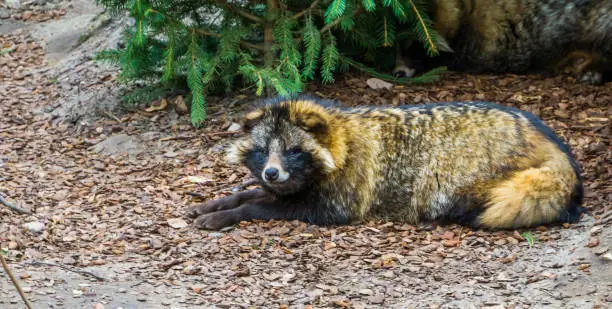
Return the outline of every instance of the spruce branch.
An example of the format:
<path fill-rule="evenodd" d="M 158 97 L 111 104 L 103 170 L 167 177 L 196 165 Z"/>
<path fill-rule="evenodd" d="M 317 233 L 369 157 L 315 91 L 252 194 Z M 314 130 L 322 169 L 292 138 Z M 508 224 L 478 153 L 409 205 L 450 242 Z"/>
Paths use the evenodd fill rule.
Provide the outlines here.
<path fill-rule="evenodd" d="M 432 51 L 430 52 L 435 55 L 438 54 L 437 46 L 435 45 L 433 41 L 432 36 L 429 31 L 429 29 L 419 11 L 419 10 L 413 0 L 408 0 L 406 1 L 410 4 L 415 16 L 416 17 L 425 36 L 429 47 L 428 49 Z"/>
<path fill-rule="evenodd" d="M 153 97 L 182 90 L 188 92 L 192 104 L 191 113 L 193 124 L 201 124 L 206 116 L 206 97 L 221 90 L 230 91 L 235 88 L 250 89 L 261 95 L 264 91 L 268 94 L 293 95 L 301 91 L 307 80 L 333 81 L 337 74 L 351 68 L 388 80 L 394 79 L 375 70 L 388 70 L 393 60 L 389 48 L 402 35 L 396 25 L 408 22 L 407 32 L 424 46 L 429 56 L 446 49 L 443 38 L 431 27 L 433 23 L 424 9 L 426 2 L 418 0 L 381 0 L 378 5 L 375 0 L 315 0 L 309 1 L 265 0 L 237 2 L 233 0 L 196 1 L 146 0 L 97 0 L 113 11 L 126 10 L 136 22 L 125 27 L 125 47 L 101 52 L 95 58 L 109 61 L 122 67 L 119 82 L 145 81 L 147 86 L 130 91 L 126 96 L 135 101 L 149 100 Z M 411 79 L 410 83 L 436 79 L 435 71 Z M 160 88 L 161 92 L 155 92 L 155 87 Z"/>
<path fill-rule="evenodd" d="M 322 34 L 328 31 L 339 24 L 340 23 L 342 19 L 340 17 L 332 22 L 327 24 L 323 27 L 321 29 L 319 32 Z M 353 18 L 355 17 L 362 13 L 364 11 L 361 9 L 355 9 L 352 16 Z"/>
<path fill-rule="evenodd" d="M 265 50 L 264 46 L 247 42 L 240 39 L 239 44 L 246 48 L 255 50 L 264 52 Z M 193 29 L 197 34 L 219 38 L 221 37 L 221 35 L 215 32 L 206 29 L 200 28 L 196 28 L 194 29 Z"/>
<path fill-rule="evenodd" d="M 256 23 L 261 24 L 265 23 L 265 21 L 263 18 L 259 17 L 241 9 L 234 5 L 229 3 L 228 1 L 220 0 L 216 0 L 216 3 L 226 8 L 228 11 L 233 12 L 247 19 Z"/>
<path fill-rule="evenodd" d="M 321 1 L 322 0 L 316 0 L 312 2 L 312 3 L 309 7 L 300 12 L 299 12 L 294 15 L 290 17 L 295 20 L 296 20 L 315 9 L 317 6 Z"/>

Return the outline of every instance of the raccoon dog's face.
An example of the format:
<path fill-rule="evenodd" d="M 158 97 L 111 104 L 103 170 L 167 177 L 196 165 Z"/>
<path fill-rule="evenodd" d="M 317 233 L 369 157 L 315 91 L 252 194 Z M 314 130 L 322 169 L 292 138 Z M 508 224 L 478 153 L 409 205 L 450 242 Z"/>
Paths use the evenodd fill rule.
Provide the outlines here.
<path fill-rule="evenodd" d="M 297 101 L 289 102 L 285 101 L 277 104 L 263 107 L 247 114 L 243 123 L 243 128 L 248 135 L 234 144 L 228 152 L 228 160 L 237 163 L 241 163 L 247 166 L 266 188 L 280 195 L 292 194 L 306 189 L 318 179 L 336 168 L 330 152 L 322 142 L 321 137 L 327 134 L 328 126 L 325 112 L 319 107 L 309 102 Z"/>

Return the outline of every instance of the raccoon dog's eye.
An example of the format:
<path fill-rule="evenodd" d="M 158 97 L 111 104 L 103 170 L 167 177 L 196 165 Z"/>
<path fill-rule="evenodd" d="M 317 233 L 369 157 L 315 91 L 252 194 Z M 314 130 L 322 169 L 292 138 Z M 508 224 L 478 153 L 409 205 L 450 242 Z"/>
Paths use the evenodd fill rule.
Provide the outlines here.
<path fill-rule="evenodd" d="M 297 147 L 293 148 L 292 148 L 288 150 L 287 149 L 287 154 L 290 155 L 298 155 L 302 153 L 303 152 L 301 148 Z"/>

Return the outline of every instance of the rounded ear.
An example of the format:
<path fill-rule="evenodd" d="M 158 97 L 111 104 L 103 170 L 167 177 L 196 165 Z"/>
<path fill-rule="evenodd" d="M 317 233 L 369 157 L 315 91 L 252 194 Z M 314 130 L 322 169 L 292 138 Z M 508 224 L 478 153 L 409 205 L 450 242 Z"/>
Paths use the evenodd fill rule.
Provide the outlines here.
<path fill-rule="evenodd" d="M 296 124 L 303 129 L 308 132 L 315 133 L 322 133 L 326 131 L 328 126 L 327 120 L 321 115 L 317 113 L 306 113 L 299 116 L 296 120 Z"/>
<path fill-rule="evenodd" d="M 265 112 L 261 109 L 257 109 L 246 114 L 242 120 L 242 126 L 244 131 L 247 132 L 251 131 L 254 126 L 261 120 Z"/>

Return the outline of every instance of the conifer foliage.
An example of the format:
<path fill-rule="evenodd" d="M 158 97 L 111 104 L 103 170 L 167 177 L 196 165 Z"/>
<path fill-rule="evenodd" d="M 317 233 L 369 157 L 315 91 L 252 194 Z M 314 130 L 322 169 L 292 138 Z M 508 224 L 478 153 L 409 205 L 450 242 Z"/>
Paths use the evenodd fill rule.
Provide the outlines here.
<path fill-rule="evenodd" d="M 254 88 L 256 95 L 273 94 L 292 96 L 302 91 L 305 83 L 311 80 L 319 80 L 325 83 L 333 83 L 335 74 L 351 67 L 382 78 L 402 82 L 426 82 L 437 79 L 440 70 L 435 70 L 413 79 L 395 79 L 376 70 L 389 71 L 395 54 L 395 38 L 404 34 L 421 42 L 430 55 L 437 55 L 438 37 L 426 12 L 427 0 L 276 0 L 256 1 L 236 0 L 96 0 L 113 12 L 128 12 L 134 22 L 125 29 L 124 44 L 120 49 L 102 51 L 96 58 L 117 63 L 121 68 L 120 82 L 146 81 L 148 86 L 134 91 L 127 96 L 131 100 L 151 100 L 178 89 L 189 89 L 192 123 L 199 126 L 206 118 L 206 96 L 217 91 L 230 91 L 239 87 Z"/>

